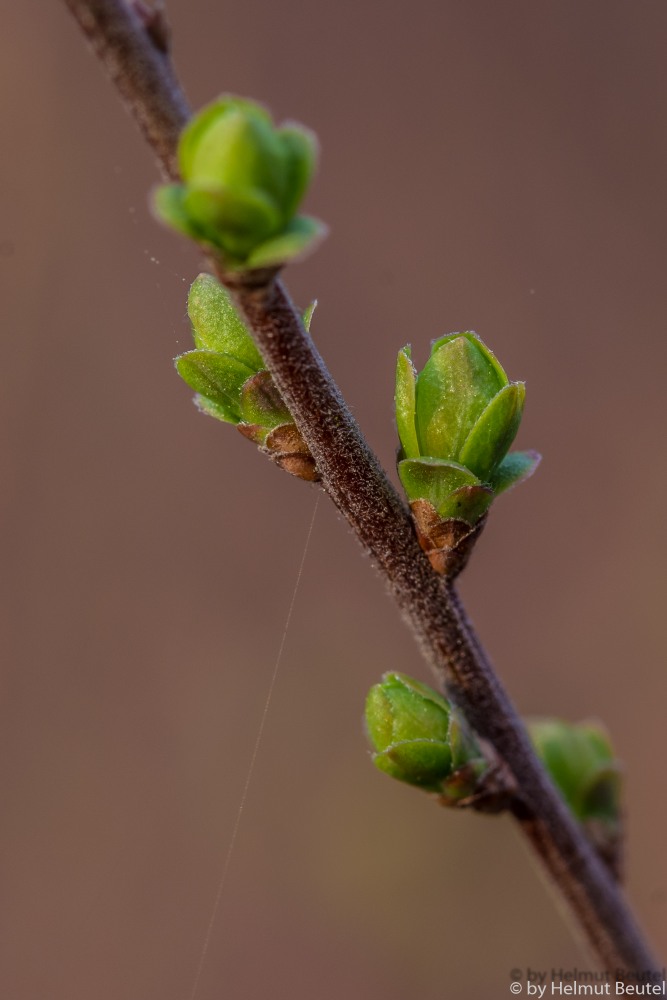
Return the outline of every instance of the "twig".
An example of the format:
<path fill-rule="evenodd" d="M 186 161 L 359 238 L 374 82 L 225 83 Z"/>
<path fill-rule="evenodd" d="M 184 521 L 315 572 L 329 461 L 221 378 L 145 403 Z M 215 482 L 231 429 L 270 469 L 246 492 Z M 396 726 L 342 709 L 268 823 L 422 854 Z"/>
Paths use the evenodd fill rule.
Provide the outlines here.
<path fill-rule="evenodd" d="M 473 727 L 508 767 L 522 792 L 512 811 L 604 967 L 623 979 L 638 974 L 658 973 L 658 968 L 617 885 L 568 811 L 536 757 L 525 730 L 463 610 L 455 590 L 434 573 L 416 541 L 409 514 L 361 434 L 280 281 L 269 275 L 250 284 L 218 270 L 218 276 L 231 290 L 253 334 L 267 366 L 317 464 L 325 488 L 379 568 L 430 665 L 451 697 L 462 709 Z M 150 142 L 166 174 L 177 180 L 175 151 L 178 133 L 188 114 L 183 95 L 163 53 L 157 49 L 131 9 L 121 0 L 66 0 Z"/>
<path fill-rule="evenodd" d="M 176 179 L 178 175 L 176 148 L 179 134 L 190 115 L 187 102 L 164 51 L 156 42 L 144 19 L 131 2 L 100 0 L 64 0 L 96 53 L 103 63 L 109 76 L 119 91 L 127 108 L 134 117 L 148 142 L 154 150 L 159 166 L 168 177 Z"/>

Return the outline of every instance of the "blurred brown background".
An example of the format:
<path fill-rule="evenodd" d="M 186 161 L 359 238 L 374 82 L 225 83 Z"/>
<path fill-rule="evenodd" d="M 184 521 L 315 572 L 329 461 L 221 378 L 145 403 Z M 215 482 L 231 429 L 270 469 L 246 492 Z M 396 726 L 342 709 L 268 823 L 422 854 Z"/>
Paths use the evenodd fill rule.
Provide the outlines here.
<path fill-rule="evenodd" d="M 0 62 L 3 133 L 0 274 L 2 285 L 2 663 L 0 749 L 2 905 L 0 995 L 5 1000 L 188 1000 L 238 810 L 317 492 L 275 469 L 234 431 L 198 415 L 170 360 L 190 344 L 184 296 L 199 267 L 196 252 L 151 221 L 146 194 L 158 178 L 152 159 L 62 4 L 4 0 Z M 300 305 L 319 298 L 313 333 L 372 444 L 393 468 L 392 374 L 397 349 L 410 340 L 421 364 L 432 337 L 474 327 L 498 353 L 511 377 L 528 381 L 528 404 L 519 443 L 546 456 L 536 479 L 499 502 L 462 585 L 471 613 L 521 711 L 605 719 L 627 768 L 628 893 L 654 943 L 666 953 L 664 574 L 665 173 L 667 156 L 665 113 L 667 10 L 662 0 L 371 2 L 171 2 L 176 61 L 195 107 L 225 90 L 252 96 L 318 130 L 322 165 L 307 207 L 331 225 L 331 237 L 313 258 L 288 270 L 287 282 Z M 427 677 L 411 639 L 340 517 L 321 500 L 283 660 L 196 998 L 438 999 L 507 996 L 510 968 L 590 967 L 563 923 L 509 821 L 446 813 L 371 768 L 360 721 L 366 690 L 388 668 Z"/>

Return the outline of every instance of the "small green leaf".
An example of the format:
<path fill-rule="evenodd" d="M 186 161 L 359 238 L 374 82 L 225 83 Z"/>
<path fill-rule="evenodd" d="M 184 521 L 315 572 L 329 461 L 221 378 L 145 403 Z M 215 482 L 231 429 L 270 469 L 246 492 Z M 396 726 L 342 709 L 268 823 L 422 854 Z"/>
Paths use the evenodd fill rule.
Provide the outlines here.
<path fill-rule="evenodd" d="M 239 420 L 236 408 L 226 404 L 214 402 L 204 396 L 197 394 L 194 398 L 194 402 L 200 412 L 219 420 L 236 425 L 239 423 Z"/>
<path fill-rule="evenodd" d="M 184 181 L 188 182 L 191 178 L 198 149 L 206 134 L 219 118 L 234 109 L 239 110 L 245 110 L 250 116 L 263 117 L 265 121 L 270 122 L 271 118 L 267 110 L 255 102 L 230 95 L 223 95 L 199 111 L 191 120 L 182 133 L 179 142 L 179 171 Z"/>
<path fill-rule="evenodd" d="M 442 506 L 439 512 L 442 518 L 455 518 L 465 521 L 472 527 L 486 512 L 496 496 L 489 487 L 482 485 L 469 485 L 460 487 L 452 492 Z"/>
<path fill-rule="evenodd" d="M 452 493 L 460 487 L 481 485 L 479 479 L 469 470 L 457 463 L 425 458 L 423 459 L 407 459 L 398 463 L 399 476 L 410 501 L 421 499 L 429 500 L 441 516 L 452 516 L 448 511 L 448 502 Z"/>
<path fill-rule="evenodd" d="M 293 423 L 291 415 L 284 403 L 268 371 L 261 371 L 247 380 L 242 387 L 240 398 L 240 407 L 242 420 L 249 424 L 259 425 L 263 428 L 269 429 L 289 423 Z"/>
<path fill-rule="evenodd" d="M 464 337 L 472 344 L 473 344 L 486 360 L 487 365 L 495 370 L 499 386 L 502 386 L 510 382 L 503 368 L 495 355 L 475 332 L 471 331 L 467 331 L 462 333 L 455 333 L 446 335 L 433 341 L 431 347 L 431 355 L 437 351 L 444 345 L 460 337 Z"/>
<path fill-rule="evenodd" d="M 411 360 L 411 354 L 409 344 L 400 351 L 397 358 L 395 400 L 397 429 L 402 448 L 402 453 L 405 458 L 419 458 L 420 454 L 415 423 L 415 403 L 416 373 Z"/>
<path fill-rule="evenodd" d="M 517 452 L 509 453 L 502 461 L 493 474 L 491 484 L 494 491 L 497 495 L 524 481 L 532 475 L 541 461 L 541 455 L 534 451 Z"/>
<path fill-rule="evenodd" d="M 207 238 L 235 257 L 244 258 L 252 247 L 265 240 L 280 228 L 280 218 L 276 206 L 259 190 L 248 188 L 237 190 L 225 186 L 209 187 L 193 182 L 186 188 L 183 200 L 183 207 L 194 224 L 207 234 Z"/>
<path fill-rule="evenodd" d="M 286 155 L 286 192 L 282 207 L 285 221 L 291 219 L 301 202 L 315 171 L 318 151 L 318 141 L 314 132 L 296 123 L 288 122 L 276 131 Z"/>
<path fill-rule="evenodd" d="M 317 306 L 317 300 L 313 300 L 309 306 L 307 307 L 302 316 L 302 320 L 305 328 L 310 333 L 310 328 L 313 316 Z"/>
<path fill-rule="evenodd" d="M 422 455 L 449 460 L 458 461 L 461 450 L 473 426 L 487 405 L 507 382 L 506 377 L 488 351 L 473 334 L 461 334 L 440 341 L 417 379 L 416 394 L 417 432 Z"/>
<path fill-rule="evenodd" d="M 253 373 L 248 367 L 229 355 L 220 353 L 195 350 L 175 358 L 175 365 L 180 376 L 194 391 L 210 400 L 219 407 L 234 414 L 237 422 L 241 419 L 239 400 L 242 386 Z"/>
<path fill-rule="evenodd" d="M 506 454 L 516 435 L 521 421 L 525 396 L 525 383 L 511 383 L 500 390 L 487 406 L 473 427 L 460 452 L 460 462 L 475 472 L 484 481 L 489 481 L 493 471 Z"/>
<path fill-rule="evenodd" d="M 374 686 L 369 693 L 366 705 L 366 723 L 369 736 L 376 750 L 384 750 L 391 744 L 415 738 L 425 738 L 433 740 L 446 740 L 449 722 L 449 706 L 446 700 L 431 688 L 405 675 L 397 673 L 386 673 L 381 683 Z"/>
<path fill-rule="evenodd" d="M 298 216 L 292 220 L 280 234 L 254 248 L 245 260 L 244 268 L 255 268 L 276 266 L 297 258 L 301 258 L 311 252 L 327 234 L 327 227 L 319 220 L 306 216 Z"/>
<path fill-rule="evenodd" d="M 214 120 L 229 107 L 230 100 L 229 96 L 222 96 L 205 107 L 193 116 L 181 133 L 178 146 L 178 153 L 179 173 L 185 183 L 190 182 L 195 154 L 200 140 Z"/>
<path fill-rule="evenodd" d="M 239 193 L 254 188 L 261 190 L 279 205 L 285 199 L 287 155 L 269 118 L 256 106 L 252 106 L 247 102 L 232 102 L 223 113 L 211 117 L 192 145 L 189 167 L 188 185 L 196 184 L 208 187 L 223 187 Z"/>
<path fill-rule="evenodd" d="M 152 196 L 154 213 L 164 223 L 192 239 L 199 241 L 205 238 L 205 234 L 190 216 L 186 210 L 184 203 L 186 188 L 179 184 L 168 184 L 155 189 Z"/>
<path fill-rule="evenodd" d="M 446 742 L 424 739 L 414 739 L 409 741 L 394 743 L 385 750 L 374 755 L 373 760 L 376 767 L 394 778 L 427 790 L 440 791 L 443 778 L 448 774 L 451 768 L 451 754 Z"/>
<path fill-rule="evenodd" d="M 201 350 L 218 352 L 228 354 L 236 358 L 253 371 L 257 371 L 265 367 L 262 358 L 243 322 L 238 315 L 227 290 L 210 274 L 200 274 L 191 286 L 188 299 L 188 314 L 193 327 L 195 344 Z"/>

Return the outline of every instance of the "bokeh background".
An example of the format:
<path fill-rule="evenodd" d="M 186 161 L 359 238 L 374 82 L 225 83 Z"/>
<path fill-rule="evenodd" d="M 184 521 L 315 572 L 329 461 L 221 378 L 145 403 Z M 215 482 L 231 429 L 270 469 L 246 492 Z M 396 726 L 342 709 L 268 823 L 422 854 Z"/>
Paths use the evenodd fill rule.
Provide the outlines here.
<path fill-rule="evenodd" d="M 152 222 L 147 193 L 158 177 L 151 157 L 62 4 L 3 0 L 0 64 L 2 123 L 0 266 L 3 358 L 0 370 L 2 647 L 0 766 L 2 899 L 0 995 L 7 1000 L 187 1000 L 192 990 L 222 869 L 235 824 L 318 492 L 273 468 L 235 431 L 197 414 L 170 361 L 190 344 L 184 296 L 199 267 L 196 252 Z M 461 586 L 472 616 L 522 712 L 605 719 L 626 768 L 628 894 L 657 948 L 667 952 L 665 826 L 665 332 L 667 8 L 661 0 L 354 1 L 256 0 L 224 4 L 171 0 L 175 61 L 195 107 L 226 90 L 256 98 L 319 132 L 323 160 L 307 208 L 330 223 L 331 235 L 315 256 L 286 274 L 297 303 L 320 299 L 313 334 L 373 446 L 394 474 L 393 373 L 396 351 L 409 340 L 422 363 L 432 338 L 452 330 L 475 328 L 529 391 L 519 444 L 545 453 L 538 476 L 498 503 Z M 195 998 L 466 998 L 507 995 L 511 968 L 589 968 L 509 820 L 445 813 L 416 791 L 392 783 L 371 767 L 360 720 L 367 688 L 387 669 L 428 676 L 377 575 L 325 497 L 317 512 L 278 677 Z"/>

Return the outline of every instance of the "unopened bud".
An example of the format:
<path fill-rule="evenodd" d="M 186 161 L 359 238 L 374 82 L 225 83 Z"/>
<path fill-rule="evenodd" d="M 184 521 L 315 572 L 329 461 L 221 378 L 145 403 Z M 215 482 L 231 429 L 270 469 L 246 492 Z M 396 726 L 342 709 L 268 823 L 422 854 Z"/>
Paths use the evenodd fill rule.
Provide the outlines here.
<path fill-rule="evenodd" d="M 622 826 L 621 795 L 621 772 L 608 735 L 599 724 L 587 722 L 574 724 L 555 719 L 534 719 L 527 722 L 529 733 L 537 751 L 552 779 L 574 816 L 583 826 L 603 858 L 618 875 L 620 865 Z"/>
<path fill-rule="evenodd" d="M 374 748 L 373 761 L 378 768 L 396 779 L 440 795 L 448 805 L 475 795 L 488 768 L 475 739 L 457 710 L 445 699 L 428 686 L 402 674 L 387 673 L 380 684 L 375 685 L 369 693 L 366 704 L 366 724 L 369 740 Z"/>
<path fill-rule="evenodd" d="M 319 477 L 314 461 L 297 428 L 247 329 L 236 312 L 227 290 L 212 276 L 203 273 L 193 282 L 188 301 L 188 312 L 192 325 L 196 348 L 175 358 L 175 366 L 183 379 L 196 393 L 195 401 L 199 409 L 210 416 L 236 425 L 241 433 L 255 443 L 279 465 L 294 475 L 309 481 L 317 481 Z M 305 322 L 309 324 L 315 303 L 307 311 Z"/>
<path fill-rule="evenodd" d="M 155 193 L 154 206 L 156 214 L 163 222 L 217 251 L 228 270 L 248 270 L 280 267 L 284 262 L 307 253 L 326 232 L 324 225 L 316 219 L 296 214 L 314 172 L 317 153 L 317 140 L 312 132 L 293 122 L 275 128 L 267 110 L 252 101 L 224 96 L 203 109 L 187 126 L 181 135 L 178 152 L 182 183 L 162 186 Z"/>
<path fill-rule="evenodd" d="M 462 569 L 473 542 L 496 495 L 531 475 L 540 459 L 534 452 L 508 452 L 519 428 L 525 397 L 525 383 L 510 382 L 494 355 L 473 332 L 448 335 L 435 342 L 425 367 L 418 375 L 411 361 L 409 346 L 399 352 L 396 377 L 396 418 L 400 444 L 398 471 L 412 509 L 421 543 L 436 570 L 453 576 Z"/>

